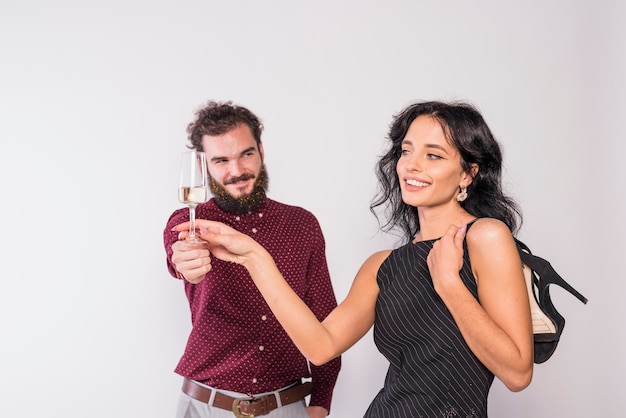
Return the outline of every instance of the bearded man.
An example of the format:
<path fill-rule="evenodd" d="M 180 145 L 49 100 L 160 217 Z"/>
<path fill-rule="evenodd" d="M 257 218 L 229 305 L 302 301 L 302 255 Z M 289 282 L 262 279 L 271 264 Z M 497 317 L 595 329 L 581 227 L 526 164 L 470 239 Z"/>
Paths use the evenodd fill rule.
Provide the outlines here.
<path fill-rule="evenodd" d="M 271 418 L 320 418 L 329 415 L 332 394 L 341 364 L 339 357 L 321 366 L 311 365 L 301 354 L 276 319 L 251 279 L 246 269 L 239 265 L 211 258 L 208 244 L 187 244 L 172 228 L 189 220 L 189 210 L 180 208 L 170 216 L 164 231 L 164 241 L 170 275 L 182 280 L 191 311 L 192 328 L 183 355 L 174 371 L 184 378 L 176 418 L 192 418 L 260 416 Z M 337 303 L 329 275 L 325 252 L 325 240 L 316 217 L 305 209 L 271 200 L 267 197 L 268 179 L 261 136 L 264 127 L 258 117 L 245 107 L 228 102 L 211 101 L 195 113 L 196 119 L 186 127 L 191 148 L 205 152 L 213 197 L 207 202 L 196 207 L 196 227 L 201 228 L 203 219 L 219 221 L 253 237 L 271 254 L 287 281 L 321 321 L 336 307 Z"/>

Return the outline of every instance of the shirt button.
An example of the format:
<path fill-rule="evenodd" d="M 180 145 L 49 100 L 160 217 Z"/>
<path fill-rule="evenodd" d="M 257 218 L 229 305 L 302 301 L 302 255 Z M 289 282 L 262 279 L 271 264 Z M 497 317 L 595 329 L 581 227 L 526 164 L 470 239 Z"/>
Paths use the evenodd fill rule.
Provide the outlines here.
<path fill-rule="evenodd" d="M 266 315 L 262 315 L 261 318 L 262 321 L 266 321 L 267 320 L 267 316 Z"/>
<path fill-rule="evenodd" d="M 258 215 L 260 219 L 261 218 L 263 217 L 263 213 L 259 213 Z"/>
<path fill-rule="evenodd" d="M 258 350 L 259 348 L 259 351 L 264 351 L 264 346 L 259 346 Z"/>
<path fill-rule="evenodd" d="M 240 217 L 238 216 L 236 216 L 235 220 L 240 221 Z"/>
<path fill-rule="evenodd" d="M 252 231 L 253 233 L 257 233 L 257 229 L 255 228 L 253 228 Z"/>
<path fill-rule="evenodd" d="M 252 381 L 252 383 L 257 383 L 258 382 L 257 378 L 253 378 Z"/>

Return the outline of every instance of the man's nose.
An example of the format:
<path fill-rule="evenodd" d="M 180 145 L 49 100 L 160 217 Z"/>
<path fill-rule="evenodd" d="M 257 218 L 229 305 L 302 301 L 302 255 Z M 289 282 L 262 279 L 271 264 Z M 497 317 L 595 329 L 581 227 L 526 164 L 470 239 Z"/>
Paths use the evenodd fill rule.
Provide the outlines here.
<path fill-rule="evenodd" d="M 229 163 L 228 169 L 229 171 L 229 175 L 233 177 L 237 177 L 243 173 L 243 169 L 239 161 L 240 160 L 231 160 Z"/>

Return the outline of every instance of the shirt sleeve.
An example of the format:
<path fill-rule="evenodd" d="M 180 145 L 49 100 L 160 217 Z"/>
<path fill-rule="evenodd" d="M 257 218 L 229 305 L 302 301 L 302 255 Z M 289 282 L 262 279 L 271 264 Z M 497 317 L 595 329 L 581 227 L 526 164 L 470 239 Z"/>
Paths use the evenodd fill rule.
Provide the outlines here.
<path fill-rule="evenodd" d="M 311 229 L 311 236 L 314 240 L 314 247 L 309 264 L 307 275 L 309 285 L 305 302 L 321 322 L 336 307 L 337 303 L 330 277 L 325 252 L 325 241 L 317 220 L 313 218 Z M 340 356 L 320 366 L 310 365 L 313 387 L 309 406 L 322 406 L 330 412 L 330 407 L 334 388 L 341 366 L 341 358 Z"/>
<path fill-rule="evenodd" d="M 188 210 L 184 209 L 178 209 L 170 217 L 163 232 L 164 246 L 166 254 L 166 262 L 169 273 L 174 277 L 179 279 L 183 278 L 178 273 L 174 265 L 171 261 L 173 252 L 171 247 L 178 239 L 178 232 L 172 230 L 172 228 L 179 224 L 189 220 Z"/>

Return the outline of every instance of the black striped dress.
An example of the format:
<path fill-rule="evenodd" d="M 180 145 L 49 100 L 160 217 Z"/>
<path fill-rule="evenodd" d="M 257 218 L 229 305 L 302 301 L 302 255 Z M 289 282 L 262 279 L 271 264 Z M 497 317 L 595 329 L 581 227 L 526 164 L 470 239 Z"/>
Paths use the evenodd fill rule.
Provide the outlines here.
<path fill-rule="evenodd" d="M 377 277 L 380 293 L 377 301 L 374 331 L 374 339 L 378 349 L 390 362 L 383 389 L 377 395 L 365 414 L 365 418 L 392 418 L 487 417 L 487 397 L 494 376 L 471 352 L 451 315 L 434 289 L 426 260 L 435 240 L 429 240 L 416 243 L 410 243 L 393 251 L 380 267 Z M 477 298 L 477 286 L 471 270 L 466 248 L 460 277 L 473 295 Z"/>

